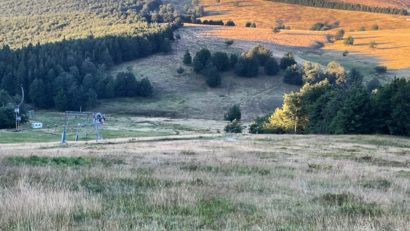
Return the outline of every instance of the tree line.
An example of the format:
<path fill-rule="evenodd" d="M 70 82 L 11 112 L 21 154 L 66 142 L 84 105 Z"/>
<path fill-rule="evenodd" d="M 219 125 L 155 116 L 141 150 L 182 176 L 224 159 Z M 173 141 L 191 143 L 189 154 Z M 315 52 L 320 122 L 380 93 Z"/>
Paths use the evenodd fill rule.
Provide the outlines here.
<path fill-rule="evenodd" d="M 361 4 L 344 2 L 340 2 L 324 0 L 270 0 L 270 1 L 290 4 L 294 4 L 308 6 L 312 7 L 325 8 L 345 10 L 354 11 L 359 11 L 375 13 L 393 14 L 400 15 L 407 15 L 409 14 L 407 10 L 402 8 L 386 7 L 372 6 Z"/>
<path fill-rule="evenodd" d="M 96 100 L 120 96 L 150 95 L 145 93 L 125 94 L 121 93 L 121 88 L 115 89 L 117 80 L 107 74 L 107 69 L 120 63 L 144 57 L 157 52 L 166 52 L 171 49 L 170 42 L 173 38 L 174 24 L 160 27 L 155 27 L 149 32 L 118 36 L 107 36 L 99 38 L 90 37 L 85 39 L 69 40 L 41 45 L 30 45 L 26 47 L 14 50 L 7 46 L 0 50 L 0 88 L 6 91 L 9 95 L 13 96 L 19 93 L 19 86 L 23 86 L 27 93 L 26 102 L 31 103 L 39 108 L 56 108 L 60 110 L 77 110 L 81 107 L 89 108 L 95 105 Z"/>
<path fill-rule="evenodd" d="M 410 135 L 410 82 L 404 79 L 396 78 L 390 83 L 383 86 L 378 85 L 370 87 L 363 86 L 361 74 L 353 68 L 348 74 L 341 65 L 333 62 L 329 65 L 324 73 L 317 64 L 307 63 L 304 68 L 305 85 L 298 91 L 285 94 L 283 106 L 275 110 L 272 114 L 256 119 L 250 129 L 251 133 L 288 133 L 311 134 L 373 134 Z"/>

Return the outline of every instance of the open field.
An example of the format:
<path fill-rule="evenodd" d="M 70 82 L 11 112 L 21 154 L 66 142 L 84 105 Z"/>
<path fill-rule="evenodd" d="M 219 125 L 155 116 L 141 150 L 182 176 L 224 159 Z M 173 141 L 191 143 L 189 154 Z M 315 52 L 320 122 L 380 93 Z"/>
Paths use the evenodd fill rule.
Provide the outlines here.
<path fill-rule="evenodd" d="M 362 26 L 368 28 L 377 23 L 381 29 L 393 29 L 410 28 L 410 21 L 406 21 L 406 17 L 397 15 L 379 14 L 363 12 L 317 8 L 297 5 L 272 2 L 264 0 L 239 1 L 233 0 L 221 0 L 220 5 L 214 0 L 201 0 L 201 4 L 205 7 L 205 11 L 210 15 L 201 19 L 221 19 L 225 21 L 231 19 L 236 23 L 238 27 L 244 27 L 247 21 L 255 22 L 258 28 L 271 28 L 275 26 L 277 21 L 281 21 L 292 29 L 299 29 L 306 30 L 310 29 L 312 25 L 318 22 L 329 22 L 340 21 L 340 26 L 348 30 L 357 30 Z"/>
<path fill-rule="evenodd" d="M 106 121 L 103 127 L 102 133 L 103 139 L 111 139 L 124 138 L 131 139 L 145 137 L 157 137 L 162 136 L 185 135 L 216 134 L 220 133 L 225 125 L 224 121 L 205 120 L 197 119 L 173 119 L 156 117 L 156 118 L 141 117 L 124 114 L 106 114 Z M 4 130 L 0 130 L 0 144 L 12 143 L 59 142 L 63 131 L 64 117 L 63 113 L 43 111 L 35 112 L 34 121 L 38 121 L 42 122 L 44 127 L 41 129 L 32 129 L 29 122 L 23 126 L 23 131 L 15 133 L 14 129 Z M 91 125 L 91 121 L 84 118 L 78 118 L 70 117 L 67 132 L 67 143 L 74 143 L 77 126 L 78 123 L 89 125 L 86 127 L 80 127 L 79 132 L 79 141 L 89 141 L 93 142 L 96 138 L 94 129 Z"/>
<path fill-rule="evenodd" d="M 400 30 L 385 30 L 375 31 L 353 32 L 348 32 L 347 36 L 352 35 L 355 39 L 355 46 L 347 46 L 343 44 L 343 41 L 339 41 L 334 44 L 330 44 L 326 45 L 325 49 L 332 49 L 341 51 L 346 50 L 357 53 L 364 54 L 371 56 L 378 57 L 383 64 L 393 69 L 410 68 L 410 62 L 407 55 L 410 51 L 410 46 L 409 42 L 410 34 L 410 30 L 406 29 L 402 29 Z M 377 44 L 375 48 L 370 47 L 370 42 L 374 42 Z"/>
<path fill-rule="evenodd" d="M 374 57 L 370 59 L 373 65 L 385 65 L 396 71 L 399 76 L 408 75 L 408 70 L 402 70 L 410 68 L 410 63 L 405 55 L 409 45 L 410 21 L 404 16 L 371 13 L 352 11 L 327 9 L 308 7 L 298 5 L 278 3 L 263 0 L 241 1 L 236 1 L 232 0 L 222 1 L 219 4 L 212 0 L 202 0 L 201 3 L 209 14 L 201 19 L 225 20 L 231 19 L 238 25 L 235 27 L 219 27 L 212 32 L 212 36 L 224 38 L 231 38 L 243 40 L 250 40 L 270 42 L 282 45 L 305 47 L 309 47 L 315 44 L 316 41 L 325 42 L 325 34 L 335 34 L 335 29 L 324 32 L 320 32 L 308 31 L 312 25 L 318 22 L 331 22 L 340 21 L 340 27 L 349 32 L 346 36 L 351 35 L 357 39 L 357 45 L 350 47 L 343 45 L 343 41 L 340 41 L 335 44 L 326 44 L 326 49 L 329 50 L 343 51 L 347 50 L 363 56 Z M 283 30 L 278 34 L 271 33 L 271 28 L 275 26 L 277 22 L 283 22 L 286 26 L 290 26 L 291 30 Z M 255 29 L 243 27 L 247 21 L 256 22 L 257 28 Z M 375 50 L 368 46 L 371 41 L 376 41 L 378 46 Z M 378 31 L 370 30 L 371 26 L 378 24 L 380 29 Z M 357 31 L 363 26 L 367 31 L 361 32 Z"/>
<path fill-rule="evenodd" d="M 410 140 L 404 138 L 380 136 L 306 136 L 278 135 L 266 136 L 230 136 L 201 139 L 164 140 L 112 142 L 97 144 L 81 144 L 61 147 L 55 144 L 2 144 L 0 150 L 0 230 L 6 230 L 180 230 L 406 230 L 410 225 L 410 157 Z"/>

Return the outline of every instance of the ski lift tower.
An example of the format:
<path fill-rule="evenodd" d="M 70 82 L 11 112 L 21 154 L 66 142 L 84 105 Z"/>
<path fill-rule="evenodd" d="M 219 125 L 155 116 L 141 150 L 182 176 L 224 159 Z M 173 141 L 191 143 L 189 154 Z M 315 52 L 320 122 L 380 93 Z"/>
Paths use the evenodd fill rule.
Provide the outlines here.
<path fill-rule="evenodd" d="M 75 129 L 75 140 L 77 143 L 79 136 L 79 130 L 82 128 L 86 130 L 88 126 L 94 129 L 96 137 L 96 143 L 103 139 L 102 138 L 101 130 L 102 130 L 104 122 L 105 122 L 105 118 L 103 114 L 99 112 L 88 112 L 66 111 L 64 115 L 64 121 L 63 130 L 60 143 L 62 144 L 66 144 L 67 138 L 67 134 L 69 129 Z M 84 119 L 79 123 L 78 121 L 74 122 L 75 118 L 79 118 L 81 117 Z M 87 134 L 84 136 L 87 137 Z"/>
<path fill-rule="evenodd" d="M 21 118 L 20 113 L 20 108 L 24 101 L 24 90 L 22 86 L 21 88 L 22 94 L 21 98 L 20 103 L 16 105 L 14 110 L 15 114 L 16 122 L 16 131 L 17 133 L 20 129 Z"/>

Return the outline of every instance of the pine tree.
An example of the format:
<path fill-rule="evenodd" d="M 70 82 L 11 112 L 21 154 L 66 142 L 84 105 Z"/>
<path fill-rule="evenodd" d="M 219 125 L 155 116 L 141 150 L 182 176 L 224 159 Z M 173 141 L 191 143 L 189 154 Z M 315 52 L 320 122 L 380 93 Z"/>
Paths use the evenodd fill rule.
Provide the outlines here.
<path fill-rule="evenodd" d="M 186 65 L 191 65 L 192 63 L 192 58 L 190 52 L 187 50 L 184 55 L 183 59 L 183 63 Z"/>
<path fill-rule="evenodd" d="M 267 60 L 264 67 L 266 75 L 273 76 L 275 76 L 280 70 L 279 65 L 275 58 L 272 57 L 268 59 Z"/>

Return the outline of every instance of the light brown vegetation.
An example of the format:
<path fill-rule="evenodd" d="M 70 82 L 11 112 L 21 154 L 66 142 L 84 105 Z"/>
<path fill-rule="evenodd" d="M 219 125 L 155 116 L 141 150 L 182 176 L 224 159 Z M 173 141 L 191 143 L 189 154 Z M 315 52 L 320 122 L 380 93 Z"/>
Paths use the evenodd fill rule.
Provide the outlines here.
<path fill-rule="evenodd" d="M 127 229 L 150 230 L 198 230 L 223 229 L 230 230 L 247 229 L 270 230 L 328 230 L 330 226 L 334 230 L 405 230 L 410 224 L 409 184 L 410 142 L 404 138 L 377 136 L 308 136 L 278 135 L 248 136 L 244 135 L 220 138 L 171 141 L 152 140 L 148 142 L 131 141 L 123 143 L 89 144 L 61 147 L 51 144 L 29 145 L 2 145 L 0 149 L 0 201 L 4 206 L 0 206 L 0 229 L 5 230 L 49 229 L 70 230 L 123 230 Z M 94 165 L 88 166 L 24 165 L 16 166 L 6 161 L 8 156 L 30 156 L 34 154 L 41 156 L 89 156 L 111 160 L 113 164 L 108 166 Z M 341 196 L 340 202 L 332 201 L 335 196 Z"/>

